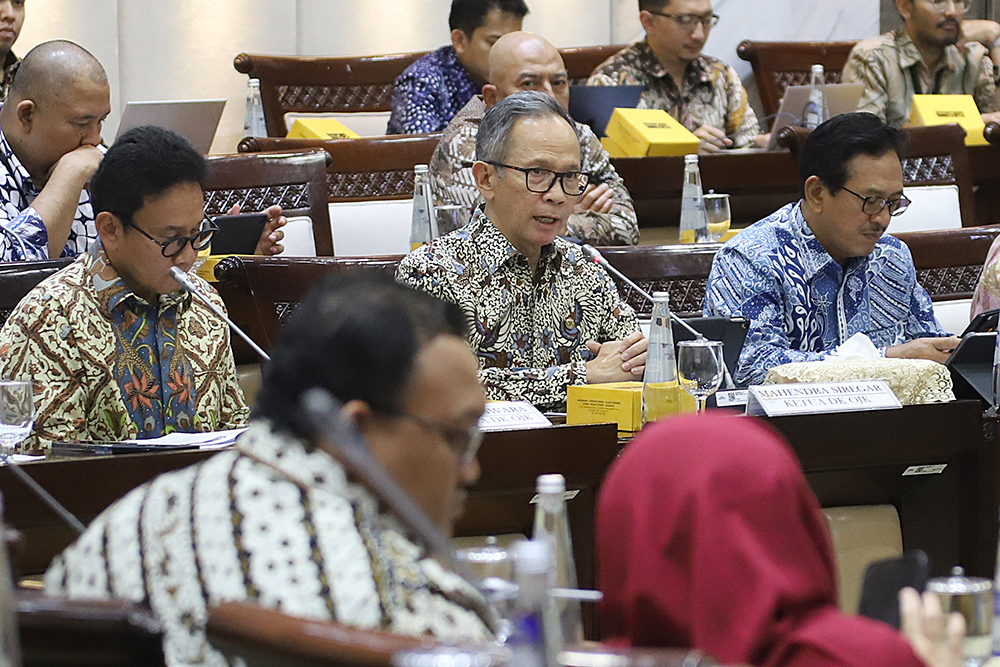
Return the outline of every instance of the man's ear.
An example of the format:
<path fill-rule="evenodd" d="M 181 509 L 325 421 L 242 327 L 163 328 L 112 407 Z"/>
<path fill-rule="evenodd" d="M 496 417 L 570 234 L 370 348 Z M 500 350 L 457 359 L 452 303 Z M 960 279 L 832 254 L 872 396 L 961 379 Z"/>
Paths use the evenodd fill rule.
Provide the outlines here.
<path fill-rule="evenodd" d="M 656 16 L 646 10 L 642 10 L 639 15 L 640 21 L 644 31 L 648 33 L 650 30 L 651 23 L 656 20 Z"/>
<path fill-rule="evenodd" d="M 812 175 L 806 181 L 804 187 L 804 199 L 809 208 L 818 212 L 822 212 L 826 200 L 830 195 L 829 191 L 818 176 Z"/>
<path fill-rule="evenodd" d="M 124 226 L 120 220 L 115 214 L 105 211 L 96 214 L 95 222 L 95 226 L 105 249 L 113 253 L 121 246 L 125 231 Z"/>
<path fill-rule="evenodd" d="M 913 4 L 914 0 L 895 0 L 895 5 L 898 12 L 904 21 L 909 20 L 912 15 L 914 7 Z"/>
<path fill-rule="evenodd" d="M 501 99 L 500 96 L 499 91 L 495 85 L 491 84 L 485 84 L 482 90 L 483 99 L 487 108 L 494 106 Z"/>
<path fill-rule="evenodd" d="M 37 106 L 32 100 L 26 99 L 18 103 L 16 107 L 16 115 L 25 133 L 30 133 L 34 119 L 37 113 Z"/>
<path fill-rule="evenodd" d="M 464 54 L 469 42 L 469 38 L 462 29 L 453 29 L 450 34 L 452 46 L 456 53 L 460 56 Z"/>
<path fill-rule="evenodd" d="M 476 161 L 472 167 L 474 180 L 480 193 L 487 202 L 492 200 L 495 196 L 496 179 L 499 178 L 495 170 L 489 165 L 484 162 Z"/>

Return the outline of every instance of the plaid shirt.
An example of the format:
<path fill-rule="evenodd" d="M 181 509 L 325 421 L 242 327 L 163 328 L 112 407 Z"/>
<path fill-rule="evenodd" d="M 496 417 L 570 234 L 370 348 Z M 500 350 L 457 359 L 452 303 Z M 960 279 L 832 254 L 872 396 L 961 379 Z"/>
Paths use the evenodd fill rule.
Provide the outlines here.
<path fill-rule="evenodd" d="M 442 131 L 453 117 L 479 90 L 457 57 L 453 47 L 447 46 L 427 54 L 410 65 L 395 81 L 391 103 L 391 114 L 386 134 L 403 134 L 426 133 Z"/>
<path fill-rule="evenodd" d="M 397 270 L 396 281 L 461 307 L 469 328 L 469 342 L 479 361 L 479 376 L 490 400 L 526 400 L 543 409 L 560 409 L 565 405 L 567 385 L 586 383 L 586 362 L 592 358 L 585 342 L 620 340 L 639 329 L 634 310 L 621 300 L 612 279 L 584 255 L 578 246 L 559 238 L 543 249 L 535 277 L 525 256 L 518 252 L 479 208 L 472 222 L 462 229 L 435 240 L 405 256 Z"/>
<path fill-rule="evenodd" d="M 967 44 L 963 53 L 954 45 L 947 46 L 943 57 L 932 70 L 927 67 L 916 47 L 903 27 L 895 31 L 862 41 L 853 48 L 843 72 L 843 81 L 860 83 L 866 86 L 857 110 L 875 114 L 891 126 L 899 127 L 908 124 L 913 94 L 968 94 L 973 96 L 981 114 L 1000 110 L 997 85 L 998 70 L 994 66 L 985 47 L 977 42 Z M 918 87 L 913 86 L 916 77 Z"/>
<path fill-rule="evenodd" d="M 725 244 L 716 255 L 708 281 L 704 307 L 705 316 L 744 317 L 751 322 L 734 378 L 738 385 L 761 384 L 769 369 L 787 363 L 819 360 L 855 333 L 865 333 L 880 350 L 920 337 L 947 336 L 934 316 L 930 297 L 918 281 L 908 247 L 893 236 L 883 235 L 870 256 L 850 259 L 845 269 L 828 254 L 804 220 L 800 203 L 789 204 L 745 230 Z"/>
<path fill-rule="evenodd" d="M 0 261 L 49 260 L 48 233 L 41 217 L 31 204 L 41 191 L 34 184 L 27 170 L 14 153 L 4 134 L 0 130 Z M 74 257 L 92 248 L 98 239 L 89 192 L 85 187 L 81 192 L 78 206 L 62 256 Z"/>
<path fill-rule="evenodd" d="M 588 211 L 571 215 L 567 224 L 569 234 L 588 243 L 603 245 L 633 245 L 638 243 L 639 235 L 638 225 L 632 201 L 622 178 L 618 175 L 600 141 L 587 125 L 576 124 L 580 140 L 582 170 L 610 186 L 613 193 L 613 205 L 611 211 L 605 214 Z M 471 165 L 475 159 L 475 146 L 479 125 L 486 110 L 482 97 L 476 95 L 451 121 L 435 151 L 429 166 L 436 204 L 465 205 L 471 208 L 481 201 L 472 173 Z"/>
<path fill-rule="evenodd" d="M 733 148 L 747 147 L 761 133 L 755 113 L 749 105 L 746 92 L 735 70 L 720 60 L 702 54 L 688 65 L 680 89 L 660 63 L 646 39 L 625 48 L 598 66 L 588 81 L 588 85 L 642 85 L 644 89 L 638 107 L 662 109 L 692 131 L 706 125 L 721 129 L 733 140 Z"/>

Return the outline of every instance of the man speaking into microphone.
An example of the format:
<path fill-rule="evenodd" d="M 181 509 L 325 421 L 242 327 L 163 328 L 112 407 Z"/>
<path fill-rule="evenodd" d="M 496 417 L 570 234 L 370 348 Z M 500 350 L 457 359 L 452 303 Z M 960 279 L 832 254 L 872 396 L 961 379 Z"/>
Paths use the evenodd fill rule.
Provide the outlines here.
<path fill-rule="evenodd" d="M 213 229 L 204 217 L 202 184 L 206 174 L 206 161 L 184 138 L 160 127 L 139 127 L 125 134 L 110 148 L 90 182 L 99 242 L 70 265 L 42 282 L 21 301 L 0 332 L 0 377 L 34 379 L 36 416 L 33 433 L 23 446 L 27 449 L 45 448 L 52 440 L 103 441 L 158 437 L 169 433 L 223 430 L 244 426 L 250 413 L 237 382 L 227 325 L 180 288 L 169 272 L 175 266 L 189 272 L 200 249 L 208 247 Z M 203 281 L 192 275 L 201 290 L 222 307 L 221 298 Z"/>

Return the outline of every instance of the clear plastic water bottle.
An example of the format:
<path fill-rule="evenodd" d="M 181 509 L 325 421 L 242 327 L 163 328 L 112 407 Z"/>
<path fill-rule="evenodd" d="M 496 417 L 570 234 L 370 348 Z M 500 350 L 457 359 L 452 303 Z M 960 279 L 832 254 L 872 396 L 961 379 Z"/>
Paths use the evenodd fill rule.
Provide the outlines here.
<path fill-rule="evenodd" d="M 410 242 L 411 251 L 428 242 L 433 238 L 431 224 L 432 202 L 429 196 L 429 183 L 428 164 L 416 164 L 414 168 L 414 184 Z"/>
<path fill-rule="evenodd" d="M 546 540 L 552 545 L 555 565 L 555 588 L 577 589 L 577 579 L 570 532 L 566 509 L 565 493 L 566 487 L 565 478 L 560 474 L 546 474 L 538 477 L 536 482 L 537 500 L 533 531 L 533 540 Z M 583 643 L 583 632 L 581 606 L 579 600 L 556 600 L 558 610 L 563 640 L 567 644 L 571 645 Z"/>
<path fill-rule="evenodd" d="M 680 227 L 680 243 L 706 243 L 711 241 L 704 201 L 698 156 L 694 154 L 685 155 L 685 168 L 682 195 Z"/>
<path fill-rule="evenodd" d="M 544 540 L 517 541 L 513 546 L 515 581 L 518 587 L 512 633 L 506 644 L 510 649 L 509 667 L 559 667 L 558 655 L 562 648 L 562 641 L 557 610 L 549 593 L 554 579 L 554 568 L 553 555 L 550 543 Z"/>
<path fill-rule="evenodd" d="M 814 64 L 812 68 L 809 95 L 809 99 L 803 115 L 803 126 L 809 129 L 814 129 L 824 122 L 829 119 L 829 112 L 825 96 L 825 74 L 823 64 Z"/>
<path fill-rule="evenodd" d="M 677 375 L 674 343 L 670 319 L 669 296 L 667 292 L 653 292 L 654 303 L 648 341 L 647 359 L 643 382 L 642 401 L 642 420 L 644 424 L 664 417 L 678 414 L 681 410 L 681 398 Z"/>
<path fill-rule="evenodd" d="M 264 115 L 260 87 L 260 81 L 256 78 L 249 78 L 248 85 L 245 119 L 243 137 L 268 137 Z"/>

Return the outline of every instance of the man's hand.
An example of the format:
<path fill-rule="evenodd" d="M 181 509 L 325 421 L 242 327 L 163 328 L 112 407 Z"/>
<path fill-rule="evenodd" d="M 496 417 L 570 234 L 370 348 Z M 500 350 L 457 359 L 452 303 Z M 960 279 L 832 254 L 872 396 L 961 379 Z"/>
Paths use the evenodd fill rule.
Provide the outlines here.
<path fill-rule="evenodd" d="M 60 157 L 46 176 L 45 181 L 41 191 L 32 204 L 46 228 L 48 239 L 48 253 L 50 258 L 57 258 L 61 256 L 67 243 L 82 192 L 103 158 L 103 152 L 98 148 L 89 144 L 80 146 Z"/>
<path fill-rule="evenodd" d="M 985 46 L 987 49 L 991 49 L 993 44 L 1000 36 L 1000 23 L 990 20 L 964 20 L 961 24 L 961 42 L 960 46 L 970 42 L 978 42 Z"/>
<path fill-rule="evenodd" d="M 753 141 L 753 145 L 757 148 L 766 150 L 770 146 L 771 133 L 767 133 L 756 136 Z"/>
<path fill-rule="evenodd" d="M 596 357 L 587 363 L 587 384 L 636 380 L 642 377 L 645 368 L 648 340 L 643 336 L 641 331 L 637 331 L 622 340 L 609 341 L 602 344 L 592 340 L 586 343 L 589 349 Z"/>
<path fill-rule="evenodd" d="M 596 186 L 592 184 L 588 186 L 578 203 L 574 205 L 574 212 L 579 213 L 590 211 L 601 214 L 609 213 L 613 205 L 613 191 L 607 183 L 601 183 Z"/>
<path fill-rule="evenodd" d="M 695 130 L 693 134 L 701 140 L 698 152 L 700 154 L 708 154 L 719 153 L 724 149 L 732 146 L 733 142 L 726 136 L 724 131 L 720 129 L 706 124 Z"/>
<path fill-rule="evenodd" d="M 87 144 L 78 147 L 62 156 L 52 167 L 46 180 L 46 184 L 54 179 L 75 185 L 82 190 L 98 167 L 103 157 L 103 152 L 95 146 Z"/>
<path fill-rule="evenodd" d="M 891 347 L 886 350 L 886 358 L 892 358 L 927 359 L 944 364 L 951 353 L 959 343 L 961 339 L 956 336 L 940 338 L 921 338 L 912 340 L 897 346 Z"/>
<path fill-rule="evenodd" d="M 901 618 L 901 631 L 907 639 L 917 656 L 930 667 L 959 667 L 964 664 L 962 645 L 962 640 L 966 633 L 965 620 L 959 612 L 953 612 L 945 619 L 938 597 L 932 593 L 924 593 L 922 597 L 915 589 L 907 587 L 902 589 L 899 594 Z"/>
<path fill-rule="evenodd" d="M 273 205 L 264 211 L 268 218 L 254 252 L 255 255 L 270 256 L 280 254 L 285 248 L 280 243 L 284 236 L 284 231 L 280 229 L 287 224 L 287 220 L 282 214 L 282 208 L 278 205 Z M 231 215 L 238 215 L 241 211 L 240 204 L 236 204 L 226 214 Z"/>
<path fill-rule="evenodd" d="M 993 112 L 981 114 L 982 119 L 984 123 L 988 123 L 993 122 L 1000 123 L 1000 112 Z"/>

